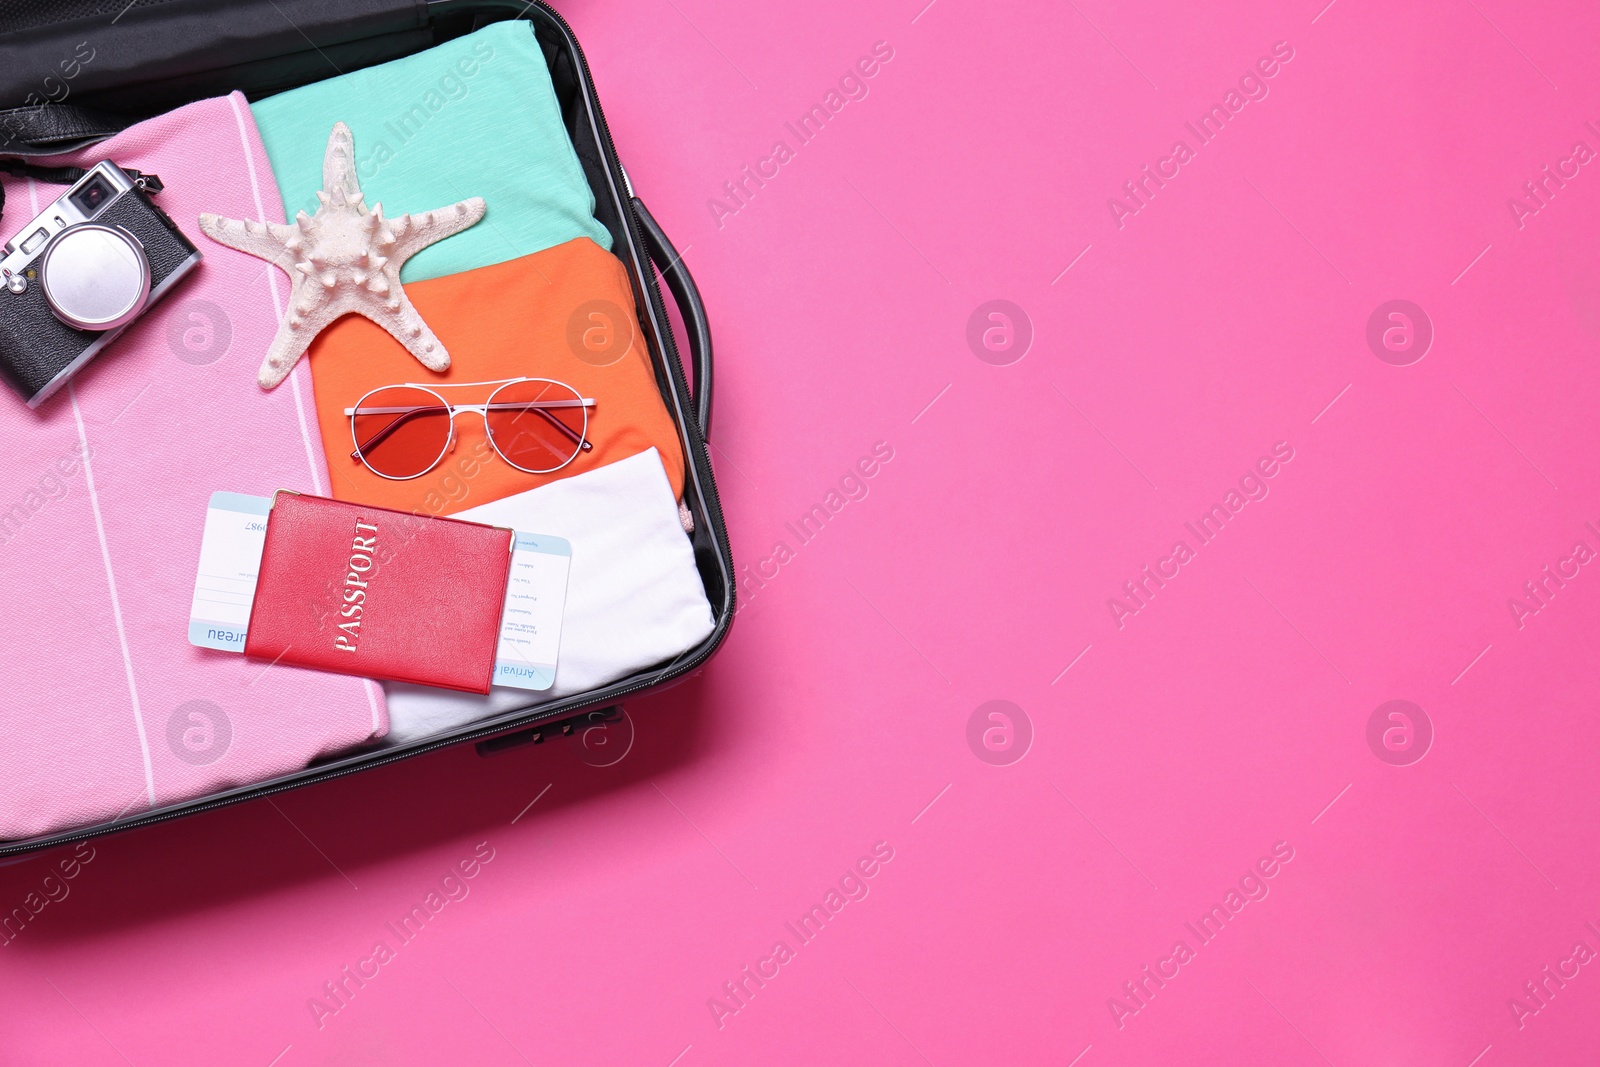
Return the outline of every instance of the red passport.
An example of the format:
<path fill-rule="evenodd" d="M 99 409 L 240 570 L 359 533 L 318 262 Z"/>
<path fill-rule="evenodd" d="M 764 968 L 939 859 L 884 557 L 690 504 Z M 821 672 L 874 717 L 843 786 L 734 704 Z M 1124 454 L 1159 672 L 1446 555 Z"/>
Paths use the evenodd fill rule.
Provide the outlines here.
<path fill-rule="evenodd" d="M 472 522 L 424 516 L 282 491 L 274 497 L 244 651 L 253 659 L 379 679 L 414 683 L 485 694 L 490 690 L 507 587 L 514 532 Z"/>

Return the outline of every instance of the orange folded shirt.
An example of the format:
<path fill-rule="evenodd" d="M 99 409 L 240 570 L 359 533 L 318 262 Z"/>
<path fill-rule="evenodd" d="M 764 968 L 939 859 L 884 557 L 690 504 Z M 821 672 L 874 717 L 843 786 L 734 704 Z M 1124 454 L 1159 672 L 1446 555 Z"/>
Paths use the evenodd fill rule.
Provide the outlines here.
<path fill-rule="evenodd" d="M 437 515 L 487 503 L 656 448 L 660 452 L 675 494 L 681 498 L 685 464 L 676 428 L 664 404 L 637 317 L 627 275 L 620 261 L 585 237 L 540 252 L 486 267 L 404 286 L 411 301 L 451 355 L 451 367 L 443 375 L 427 370 L 380 326 L 358 315 L 344 316 L 315 340 L 309 354 L 318 420 L 331 471 L 334 498 Z M 589 412 L 588 439 L 594 446 L 557 472 L 530 475 L 506 463 L 489 445 L 483 418 L 466 411 L 455 417 L 456 443 L 433 470 L 415 480 L 397 481 L 377 476 L 354 457 L 350 418 L 344 412 L 372 389 L 406 382 L 433 385 L 526 377 L 548 378 L 566 383 L 597 404 Z M 441 389 L 440 395 L 454 404 L 483 404 L 495 386 Z"/>

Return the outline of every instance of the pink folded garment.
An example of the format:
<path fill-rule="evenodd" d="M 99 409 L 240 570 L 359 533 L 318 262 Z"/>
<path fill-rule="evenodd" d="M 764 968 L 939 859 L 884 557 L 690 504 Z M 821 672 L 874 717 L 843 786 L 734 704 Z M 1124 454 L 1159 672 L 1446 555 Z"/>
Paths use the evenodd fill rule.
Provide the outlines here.
<path fill-rule="evenodd" d="M 205 261 L 53 398 L 32 413 L 9 389 L 0 391 L 0 672 L 0 838 L 13 839 L 88 824 L 274 776 L 387 732 L 382 690 L 363 680 L 259 663 L 189 645 L 187 628 L 208 501 L 214 489 L 266 496 L 281 487 L 327 495 L 328 471 L 316 435 L 307 365 L 270 394 L 256 384 L 256 370 L 276 327 L 288 287 L 281 271 L 201 237 L 195 220 L 202 210 L 236 218 L 282 221 L 281 198 L 243 96 L 203 101 L 139 124 L 94 149 L 45 162 L 88 165 L 104 158 L 162 177 L 166 188 L 155 199 L 201 249 Z M 8 236 L 65 190 L 8 178 L 2 231 Z"/>

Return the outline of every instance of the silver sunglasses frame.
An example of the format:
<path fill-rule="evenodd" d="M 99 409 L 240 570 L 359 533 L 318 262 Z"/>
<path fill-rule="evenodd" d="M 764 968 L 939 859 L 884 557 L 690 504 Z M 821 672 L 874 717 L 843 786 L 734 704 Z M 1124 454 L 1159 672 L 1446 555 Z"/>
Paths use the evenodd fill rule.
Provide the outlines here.
<path fill-rule="evenodd" d="M 344 414 L 349 417 L 352 443 L 354 447 L 353 456 L 369 471 L 378 477 L 393 481 L 408 481 L 423 477 L 437 467 L 456 444 L 454 419 L 463 412 L 475 412 L 484 419 L 485 436 L 497 455 L 514 469 L 531 474 L 549 474 L 560 470 L 573 462 L 591 444 L 588 439 L 589 411 L 597 402 L 591 398 L 585 398 L 570 384 L 554 379 L 530 376 L 508 379 L 454 383 L 396 383 L 375 388 L 359 398 L 355 405 L 344 409 Z M 403 477 L 392 476 L 379 471 L 368 460 L 362 448 L 356 428 L 356 414 L 368 398 L 379 392 L 399 388 L 417 389 L 434 396 L 449 415 L 450 433 L 439 453 L 425 469 L 414 475 Z M 530 469 L 514 462 L 496 444 L 493 431 L 487 421 L 488 412 L 495 408 L 494 397 L 505 388 L 528 382 L 540 382 L 566 389 L 577 399 L 505 406 L 548 408 L 582 408 L 584 418 L 583 427 L 572 455 L 560 465 L 544 469 Z M 497 387 L 482 404 L 454 404 L 434 390 L 438 389 L 491 386 Z M 389 409 L 383 408 L 368 409 L 367 414 L 402 413 L 415 407 Z"/>

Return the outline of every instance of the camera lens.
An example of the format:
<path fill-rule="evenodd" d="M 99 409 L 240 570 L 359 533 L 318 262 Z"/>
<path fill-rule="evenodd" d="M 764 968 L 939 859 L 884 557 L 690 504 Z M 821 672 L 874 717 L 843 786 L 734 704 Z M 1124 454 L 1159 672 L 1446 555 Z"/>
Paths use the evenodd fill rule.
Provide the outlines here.
<path fill-rule="evenodd" d="M 102 175 L 95 174 L 69 195 L 70 202 L 86 216 L 93 217 L 112 196 L 112 188 Z"/>
<path fill-rule="evenodd" d="M 57 318 L 69 326 L 85 331 L 103 331 L 119 327 L 135 319 L 147 304 L 151 283 L 149 266 L 141 246 L 128 231 L 96 223 L 82 223 L 62 231 L 39 259 L 39 271 L 46 301 Z"/>

